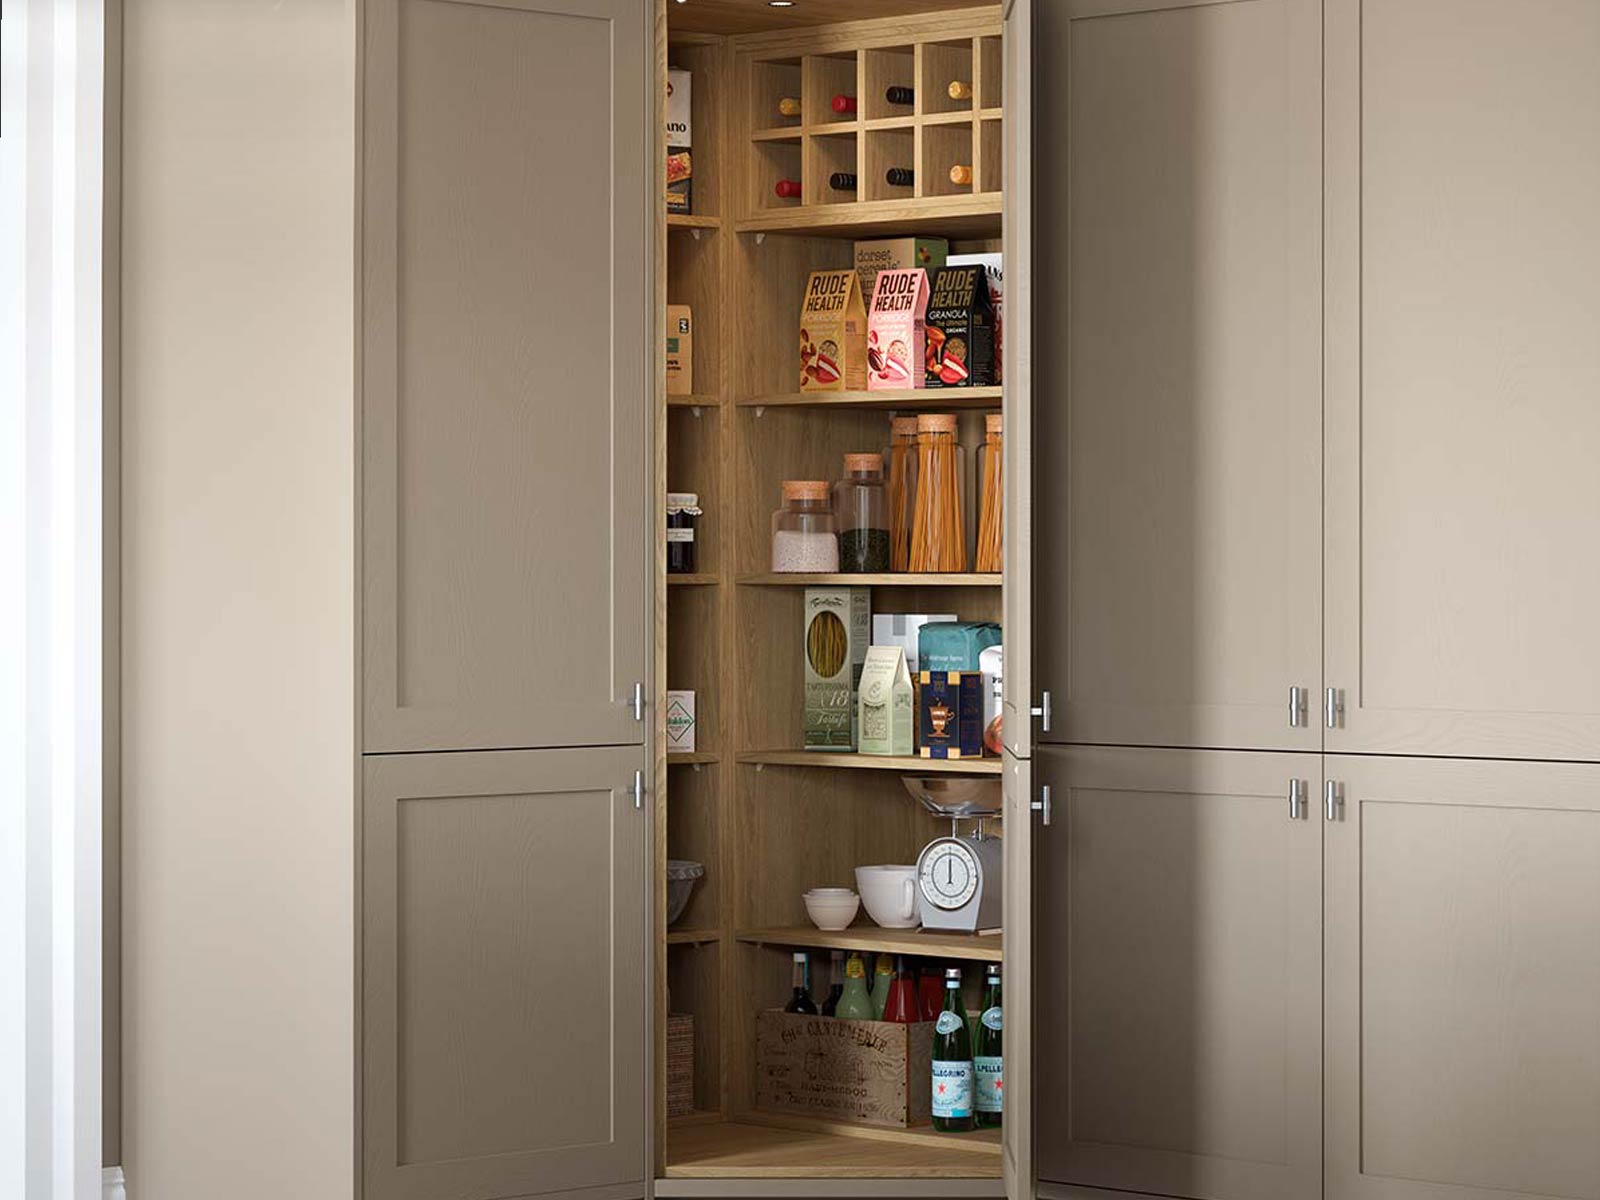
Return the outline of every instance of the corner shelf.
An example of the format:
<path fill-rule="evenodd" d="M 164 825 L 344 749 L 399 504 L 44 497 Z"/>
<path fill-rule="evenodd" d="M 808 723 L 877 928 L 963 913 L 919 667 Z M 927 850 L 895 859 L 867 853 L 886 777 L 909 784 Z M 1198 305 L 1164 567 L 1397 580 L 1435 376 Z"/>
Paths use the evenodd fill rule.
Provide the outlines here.
<path fill-rule="evenodd" d="M 741 586 L 841 586 L 846 585 L 884 587 L 955 587 L 998 588 L 1002 587 L 1002 576 L 997 573 L 892 573 L 878 574 L 856 573 L 769 573 L 742 574 L 737 581 Z"/>
<path fill-rule="evenodd" d="M 668 408 L 689 408 L 720 407 L 722 403 L 721 399 L 717 394 L 668 394 L 667 399 Z"/>
<path fill-rule="evenodd" d="M 668 752 L 667 757 L 667 765 L 701 765 L 714 764 L 720 762 L 720 755 L 714 752 Z"/>
<path fill-rule="evenodd" d="M 716 230 L 722 228 L 722 221 L 720 217 L 695 214 L 679 214 L 669 213 L 666 217 L 667 229 L 710 230 Z"/>
<path fill-rule="evenodd" d="M 940 1141 L 930 1144 L 927 1129 L 904 1131 L 845 1127 L 820 1123 L 803 1131 L 759 1116 L 685 1128 L 675 1134 L 668 1149 L 664 1180 L 657 1181 L 656 1194 L 662 1197 L 704 1195 L 699 1189 L 672 1185 L 672 1179 L 794 1179 L 809 1180 L 882 1178 L 902 1180 L 1001 1179 L 1001 1158 L 988 1147 L 994 1131 L 936 1135 Z M 827 1187 L 805 1191 L 816 1195 Z"/>
<path fill-rule="evenodd" d="M 929 931 L 921 929 L 886 929 L 871 924 L 838 931 L 824 931 L 811 926 L 773 927 L 737 931 L 736 938 L 739 942 L 784 947 L 794 947 L 881 952 L 967 961 L 1002 962 L 1003 939 L 1000 933 L 968 933 Z"/>
<path fill-rule="evenodd" d="M 669 573 L 666 577 L 669 586 L 716 586 L 720 581 L 718 576 L 706 573 L 685 573 L 673 574 Z"/>
<path fill-rule="evenodd" d="M 720 930 L 669 930 L 666 935 L 667 945 L 699 945 L 715 943 L 720 941 L 722 936 Z"/>
<path fill-rule="evenodd" d="M 744 397 L 736 401 L 737 407 L 792 407 L 937 411 L 943 410 L 998 409 L 1002 402 L 1004 387 L 998 385 L 948 388 L 886 389 L 866 391 L 827 391 L 779 393 Z"/>
<path fill-rule="evenodd" d="M 883 756 L 834 751 L 770 750 L 737 753 L 736 762 L 761 766 L 773 766 L 890 771 L 919 774 L 1001 775 L 1003 771 L 1002 759 L 989 757 L 969 759 L 936 759 L 913 756 Z"/>
<path fill-rule="evenodd" d="M 1004 202 L 998 192 L 964 196 L 928 197 L 914 199 L 869 201 L 775 209 L 739 220 L 733 228 L 740 233 L 851 237 L 867 234 L 886 233 L 905 235 L 927 234 L 966 239 L 1000 238 Z"/>

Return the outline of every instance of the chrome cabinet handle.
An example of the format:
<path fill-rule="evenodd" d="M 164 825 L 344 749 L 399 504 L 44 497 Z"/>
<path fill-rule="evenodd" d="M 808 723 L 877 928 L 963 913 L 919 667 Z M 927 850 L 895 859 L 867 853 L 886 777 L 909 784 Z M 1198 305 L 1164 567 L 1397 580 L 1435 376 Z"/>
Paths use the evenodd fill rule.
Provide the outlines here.
<path fill-rule="evenodd" d="M 1342 784 L 1334 780 L 1326 780 L 1325 785 L 1325 815 L 1327 821 L 1333 822 L 1341 819 L 1344 800 Z"/>
<path fill-rule="evenodd" d="M 1340 726 L 1344 713 L 1344 703 L 1341 691 L 1333 687 L 1328 687 L 1325 692 L 1325 723 L 1327 728 L 1334 729 Z"/>
<path fill-rule="evenodd" d="M 1307 690 L 1295 684 L 1289 688 L 1289 727 L 1295 728 L 1307 726 L 1308 706 Z"/>
<path fill-rule="evenodd" d="M 642 802 L 645 790 L 643 783 L 643 770 L 636 770 L 630 791 L 635 809 L 642 809 Z"/>
<path fill-rule="evenodd" d="M 1305 811 L 1305 782 L 1298 779 L 1290 779 L 1288 800 L 1289 816 L 1290 820 L 1300 820 Z"/>
<path fill-rule="evenodd" d="M 642 682 L 635 682 L 630 703 L 634 719 L 642 722 L 644 709 L 644 695 Z"/>
<path fill-rule="evenodd" d="M 1031 810 L 1040 813 L 1042 825 L 1047 826 L 1051 824 L 1052 809 L 1051 798 L 1051 787 L 1047 784 L 1041 785 L 1040 799 L 1032 801 L 1029 806 Z"/>
<path fill-rule="evenodd" d="M 1031 708 L 1031 715 L 1041 719 L 1041 730 L 1050 733 L 1052 725 L 1052 703 L 1050 690 L 1043 690 L 1040 705 Z"/>

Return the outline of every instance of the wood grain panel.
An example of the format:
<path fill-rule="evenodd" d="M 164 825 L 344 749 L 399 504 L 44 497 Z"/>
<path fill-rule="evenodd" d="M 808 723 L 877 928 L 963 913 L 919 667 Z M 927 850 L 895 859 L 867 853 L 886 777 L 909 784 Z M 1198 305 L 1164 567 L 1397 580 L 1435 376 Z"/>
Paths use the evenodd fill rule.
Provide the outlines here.
<path fill-rule="evenodd" d="M 649 6 L 637 0 L 578 5 L 539 0 L 487 5 L 445 0 L 374 0 L 366 12 L 363 397 L 366 751 L 639 743 L 643 731 L 624 703 L 644 671 L 648 440 L 652 290 L 644 239 L 652 176 L 647 149 Z M 573 606 L 575 594 L 600 601 Z"/>
<path fill-rule="evenodd" d="M 1600 243 L 1593 231 L 1600 204 L 1600 157 L 1573 149 L 1600 143 L 1600 6 L 1575 0 L 1535 0 L 1514 6 L 1487 0 L 1338 1 L 1329 5 L 1328 683 L 1344 690 L 1345 721 L 1327 735 L 1330 750 L 1600 760 L 1600 626 L 1594 619 L 1600 560 L 1591 552 L 1600 491 L 1592 450 L 1600 436 Z"/>
<path fill-rule="evenodd" d="M 1594 999 L 1600 995 L 1600 767 L 1329 756 L 1328 775 L 1343 784 L 1343 819 L 1327 826 L 1328 1196 L 1334 1200 L 1518 1200 L 1533 1195 L 1581 1200 L 1600 1198 L 1600 1028 Z"/>
<path fill-rule="evenodd" d="M 390 1200 L 432 1200 L 441 1195 L 524 1195 L 641 1180 L 645 1164 L 645 818 L 627 793 L 642 758 L 638 747 L 475 754 L 371 756 L 365 762 L 363 886 L 364 1152 L 367 1194 Z"/>
<path fill-rule="evenodd" d="M 1035 457 L 1053 469 L 1040 472 L 1035 509 L 1038 600 L 1053 619 L 1037 624 L 1036 685 L 1055 695 L 1054 741 L 1282 749 L 1320 749 L 1316 728 L 1288 725 L 1288 687 L 1317 688 L 1320 674 L 1320 112 L 1320 6 L 1313 0 L 1249 0 L 1232 4 L 1100 5 L 1076 21 L 1068 5 L 1043 6 L 1036 53 L 1069 66 L 1041 76 L 1035 112 L 1040 144 L 1067 144 L 1067 152 L 1036 158 L 1040 208 L 1066 216 L 1036 241 L 1036 329 L 1055 353 L 1035 361 L 1035 388 L 1053 400 L 1036 411 Z"/>
<path fill-rule="evenodd" d="M 1039 1175 L 1060 1182 L 1218 1200 L 1279 1200 L 1317 1196 L 1320 1185 L 1321 822 L 1314 810 L 1292 820 L 1287 799 L 1291 779 L 1314 790 L 1320 761 L 1316 756 L 1040 747 L 1032 762 L 1037 781 L 1053 785 L 1054 823 L 1036 839 L 1041 869 L 1037 916 L 1037 994 L 1065 1007 L 1064 1016 L 1037 1027 L 1037 1077 L 1055 1082 L 1036 1092 Z"/>

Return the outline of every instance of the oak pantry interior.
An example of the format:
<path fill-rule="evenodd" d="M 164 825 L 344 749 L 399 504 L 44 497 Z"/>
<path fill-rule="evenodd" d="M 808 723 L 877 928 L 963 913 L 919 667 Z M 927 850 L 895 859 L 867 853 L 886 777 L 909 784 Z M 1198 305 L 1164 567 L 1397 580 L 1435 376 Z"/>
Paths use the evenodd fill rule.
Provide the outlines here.
<path fill-rule="evenodd" d="M 1600 5 L 1574 0 L 1023 0 L 1000 6 L 826 0 L 367 0 L 356 7 L 356 401 L 359 479 L 356 674 L 355 1041 L 357 1191 L 371 1200 L 550 1195 L 1142 1195 L 1214 1200 L 1597 1200 L 1600 1189 L 1600 624 L 1596 624 L 1599 395 Z M 1007 1108 L 1001 1130 L 956 1135 L 797 1116 L 763 1105 L 758 1019 L 787 995 L 793 953 L 850 947 L 1004 968 Z M 803 750 L 805 589 L 866 585 L 877 614 L 949 613 L 1003 627 L 1003 755 L 932 763 Z M 835 480 L 844 454 L 887 447 L 892 413 L 951 413 L 970 453 L 1003 415 L 1004 570 L 793 576 L 772 570 L 769 519 L 784 480 Z M 1003 258 L 1003 375 L 996 384 L 905 392 L 800 389 L 799 304 L 811 272 L 852 267 L 856 241 L 916 236 Z M 946 826 L 914 804 L 900 780 L 924 774 L 1001 786 L 1002 934 L 811 925 L 800 895 L 872 863 L 909 863 Z M 189 677 L 128 693 L 128 962 L 156 962 L 158 790 L 140 781 Z M 128 371 L 126 644 L 152 645 L 155 587 L 191 547 L 139 558 L 153 527 L 152 378 Z M 170 958 L 129 974 L 127 1111 L 151 1111 L 152 1066 L 185 1032 L 154 1017 Z M 669 66 L 692 74 L 689 211 L 667 213 L 663 107 Z M 183 1154 L 182 1128 L 128 1120 L 126 1159 L 152 1179 Z M 668 492 L 698 494 L 694 571 L 668 573 L 663 514 Z M 668 393 L 666 306 L 692 310 L 691 388 Z M 695 692 L 695 750 L 668 753 L 666 697 Z M 680 919 L 666 923 L 666 861 L 704 865 Z M 150 216 L 130 201 L 123 237 L 148 250 Z M 689 1112 L 668 1116 L 672 1081 L 692 1061 Z M 163 417 L 219 450 L 231 431 Z M 335 730 L 349 705 L 305 700 Z M 133 254 L 126 270 L 144 280 L 161 256 Z M 130 98 L 133 150 L 150 124 Z"/>

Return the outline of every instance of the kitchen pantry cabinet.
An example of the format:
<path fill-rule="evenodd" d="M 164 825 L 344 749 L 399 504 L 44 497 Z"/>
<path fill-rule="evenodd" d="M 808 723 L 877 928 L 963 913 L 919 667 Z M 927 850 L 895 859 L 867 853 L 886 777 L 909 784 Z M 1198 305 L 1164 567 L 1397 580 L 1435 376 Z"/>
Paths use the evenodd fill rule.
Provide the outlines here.
<path fill-rule="evenodd" d="M 646 684 L 647 586 L 654 525 L 647 442 L 655 324 L 650 286 L 652 40 L 648 6 L 637 0 L 366 0 L 364 11 L 362 268 L 364 749 L 371 752 L 639 744 L 644 728 L 633 699 Z"/>
<path fill-rule="evenodd" d="M 1038 210 L 1066 216 L 1035 240 L 1034 328 L 1051 353 L 1034 361 L 1035 441 L 1036 688 L 1051 692 L 1053 713 L 1042 741 L 1313 750 L 1320 748 L 1317 699 L 1321 680 L 1321 7 L 1317 0 L 1175 3 L 1170 0 L 1046 0 L 1038 5 L 1035 54 L 1058 69 L 1039 72 L 1034 115 L 1037 143 L 1065 149 L 1034 159 Z M 1301 701 L 1290 721 L 1290 688 Z"/>
<path fill-rule="evenodd" d="M 1322 814 L 1318 755 L 1041 746 L 1032 763 L 1036 780 L 1051 787 L 1053 824 L 1038 837 L 1050 867 L 1035 915 L 1037 994 L 1051 998 L 1051 1018 L 1037 1025 L 1038 1077 L 1051 1082 L 1036 1093 L 1038 1175 L 1045 1180 L 1207 1200 L 1294 1200 L 1319 1195 L 1321 1176 Z"/>

